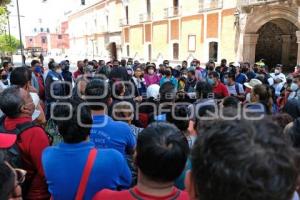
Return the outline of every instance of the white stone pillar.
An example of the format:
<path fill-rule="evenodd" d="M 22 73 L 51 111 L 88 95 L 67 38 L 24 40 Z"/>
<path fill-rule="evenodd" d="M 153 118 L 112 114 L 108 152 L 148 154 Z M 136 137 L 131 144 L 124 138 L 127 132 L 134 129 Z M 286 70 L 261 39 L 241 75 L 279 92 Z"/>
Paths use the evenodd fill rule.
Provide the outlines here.
<path fill-rule="evenodd" d="M 243 49 L 243 61 L 245 62 L 249 62 L 251 65 L 255 63 L 255 54 L 257 42 L 259 35 L 260 34 L 244 34 Z"/>
<path fill-rule="evenodd" d="M 282 57 L 281 64 L 286 65 L 290 64 L 289 63 L 290 45 L 291 47 L 291 35 L 284 35 L 280 36 L 282 37 Z"/>
<path fill-rule="evenodd" d="M 297 60 L 297 64 L 300 64 L 300 31 L 296 31 L 297 40 L 298 46 Z"/>

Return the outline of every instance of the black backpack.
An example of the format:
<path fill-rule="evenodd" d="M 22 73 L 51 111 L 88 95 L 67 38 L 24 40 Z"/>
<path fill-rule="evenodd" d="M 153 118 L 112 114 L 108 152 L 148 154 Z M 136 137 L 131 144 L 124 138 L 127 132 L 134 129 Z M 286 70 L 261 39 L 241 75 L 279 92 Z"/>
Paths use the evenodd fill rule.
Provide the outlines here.
<path fill-rule="evenodd" d="M 20 155 L 20 151 L 17 144 L 20 140 L 20 135 L 25 131 L 33 127 L 41 127 L 34 122 L 26 122 L 22 124 L 18 124 L 14 130 L 6 130 L 4 127 L 5 116 L 4 116 L 0 118 L 0 133 L 13 134 L 17 135 L 17 139 L 14 145 L 11 147 L 7 149 L 0 149 L 0 151 L 4 151 L 5 159 L 7 161 L 14 167 L 17 168 L 22 168 L 22 163 Z"/>

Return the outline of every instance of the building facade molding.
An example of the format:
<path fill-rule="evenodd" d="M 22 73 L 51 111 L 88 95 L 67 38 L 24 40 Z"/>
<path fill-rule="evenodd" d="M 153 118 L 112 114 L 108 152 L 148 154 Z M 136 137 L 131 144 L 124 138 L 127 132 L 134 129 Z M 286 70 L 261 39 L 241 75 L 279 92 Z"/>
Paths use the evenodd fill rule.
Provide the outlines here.
<path fill-rule="evenodd" d="M 265 24 L 270 21 L 277 19 L 285 19 L 289 21 L 294 24 L 294 25 L 300 29 L 300 23 L 298 19 L 298 8 L 296 7 L 289 7 L 276 5 L 272 6 L 273 5 L 269 5 L 259 8 L 255 8 L 253 9 L 253 13 L 247 15 L 246 17 L 247 23 L 246 21 L 245 28 L 240 32 L 247 33 L 257 33 L 258 30 Z"/>
<path fill-rule="evenodd" d="M 295 25 L 300 30 L 300 22 L 298 19 L 298 8 L 296 5 L 288 7 L 286 4 L 280 5 L 275 5 L 269 4 L 271 5 L 267 5 L 258 7 L 254 7 L 250 13 L 242 13 L 240 17 L 240 39 L 241 45 L 240 43 L 239 48 L 238 59 L 241 61 L 245 61 L 249 62 L 253 65 L 255 63 L 256 51 L 256 46 L 259 35 L 257 34 L 260 28 L 267 23 L 271 21 L 273 22 L 285 32 L 287 25 L 280 21 L 279 19 L 283 19 L 288 21 Z M 282 62 L 288 62 L 288 50 L 287 50 L 290 46 L 290 36 L 283 36 L 283 43 Z M 300 47 L 299 45 L 298 56 L 298 64 L 300 61 Z M 300 34 L 298 38 L 300 42 Z"/>

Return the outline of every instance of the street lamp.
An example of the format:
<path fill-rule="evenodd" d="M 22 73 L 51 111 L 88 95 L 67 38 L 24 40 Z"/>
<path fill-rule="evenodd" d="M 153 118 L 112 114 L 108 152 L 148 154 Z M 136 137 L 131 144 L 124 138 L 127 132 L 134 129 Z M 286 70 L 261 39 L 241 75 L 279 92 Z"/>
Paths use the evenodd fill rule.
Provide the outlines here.
<path fill-rule="evenodd" d="M 21 26 L 20 19 L 19 4 L 19 0 L 16 0 L 17 8 L 18 22 L 19 30 L 19 34 L 20 40 L 21 50 L 22 64 L 25 65 L 24 50 L 22 39 L 22 35 Z"/>

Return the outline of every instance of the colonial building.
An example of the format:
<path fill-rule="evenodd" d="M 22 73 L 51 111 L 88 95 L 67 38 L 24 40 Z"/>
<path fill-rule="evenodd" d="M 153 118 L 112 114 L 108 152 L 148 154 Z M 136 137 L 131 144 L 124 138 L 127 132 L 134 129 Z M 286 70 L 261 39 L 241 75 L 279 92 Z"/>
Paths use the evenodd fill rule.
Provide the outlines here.
<path fill-rule="evenodd" d="M 53 55 L 58 54 L 63 54 L 67 52 L 69 48 L 68 22 L 66 21 L 60 24 L 56 31 L 52 31 L 48 28 L 35 28 L 32 35 L 30 36 L 25 36 L 25 48 L 29 49 L 32 48 L 40 48 L 42 52 L 49 54 Z"/>
<path fill-rule="evenodd" d="M 103 59 L 107 60 L 113 57 L 116 58 L 121 58 L 122 42 L 121 36 L 122 30 L 120 26 L 119 22 L 123 15 L 123 9 L 122 1 L 118 0 L 103 0 L 97 1 L 93 0 L 92 2 L 86 1 L 86 5 L 75 11 L 70 14 L 68 19 L 70 27 L 70 56 L 76 58 Z"/>
<path fill-rule="evenodd" d="M 174 64 L 186 60 L 199 59 L 203 63 L 212 60 L 219 62 L 223 58 L 233 61 L 247 61 L 252 63 L 263 58 L 271 65 L 278 63 L 293 65 L 300 63 L 300 31 L 299 0 L 97 0 L 90 0 L 94 2 L 74 12 L 69 16 L 71 53 L 77 57 L 109 59 L 113 57 L 119 58 L 132 58 L 142 61 L 160 62 L 165 59 L 170 59 Z"/>

